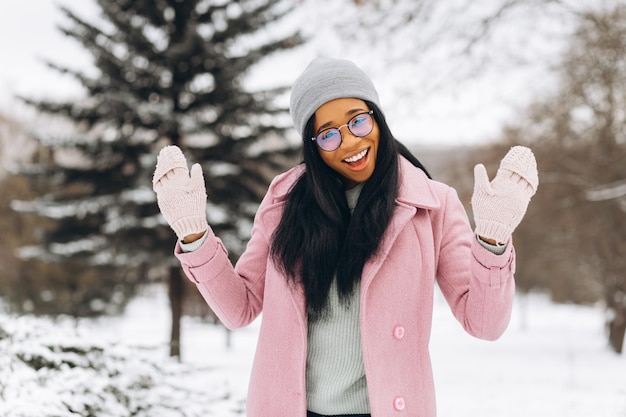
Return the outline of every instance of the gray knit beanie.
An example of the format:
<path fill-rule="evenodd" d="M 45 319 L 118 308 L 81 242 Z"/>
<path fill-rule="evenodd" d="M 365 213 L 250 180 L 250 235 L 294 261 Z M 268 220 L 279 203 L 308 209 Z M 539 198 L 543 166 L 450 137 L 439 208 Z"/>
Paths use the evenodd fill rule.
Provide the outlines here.
<path fill-rule="evenodd" d="M 332 100 L 340 98 L 356 98 L 372 102 L 379 106 L 379 97 L 374 85 L 369 77 L 352 62 L 344 59 L 322 58 L 315 58 L 307 67 L 294 83 L 291 94 L 290 103 L 290 112 L 295 128 L 299 134 L 303 135 L 306 124 L 310 118 L 320 106 Z"/>

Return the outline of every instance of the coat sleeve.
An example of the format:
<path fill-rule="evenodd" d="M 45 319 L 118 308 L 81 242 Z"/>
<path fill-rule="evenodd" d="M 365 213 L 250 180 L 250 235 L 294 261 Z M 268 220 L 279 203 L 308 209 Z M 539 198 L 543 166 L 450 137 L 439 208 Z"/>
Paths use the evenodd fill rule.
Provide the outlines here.
<path fill-rule="evenodd" d="M 245 250 L 234 268 L 228 256 L 227 250 L 219 239 L 210 228 L 207 238 L 201 247 L 196 251 L 183 253 L 178 242 L 175 249 L 175 256 L 180 260 L 183 270 L 188 278 L 195 283 L 204 299 L 226 327 L 233 329 L 245 326 L 251 323 L 262 311 L 266 269 L 269 251 L 269 240 L 257 215 L 255 219 L 250 239 Z M 266 196 L 258 212 L 262 211 L 270 199 Z"/>
<path fill-rule="evenodd" d="M 496 255 L 480 245 L 469 224 L 467 214 L 454 189 L 448 188 L 441 214 L 438 246 L 439 246 L 437 277 L 438 284 L 454 315 L 468 333 L 478 338 L 489 340 L 496 340 L 503 334 L 509 324 L 515 291 L 514 273 L 515 269 L 515 254 L 512 241 L 508 242 L 505 252 L 500 255 Z"/>

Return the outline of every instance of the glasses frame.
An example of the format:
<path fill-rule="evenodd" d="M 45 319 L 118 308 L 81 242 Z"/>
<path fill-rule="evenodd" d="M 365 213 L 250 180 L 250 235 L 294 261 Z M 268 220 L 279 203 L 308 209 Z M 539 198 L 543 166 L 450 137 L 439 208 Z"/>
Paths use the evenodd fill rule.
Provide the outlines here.
<path fill-rule="evenodd" d="M 372 132 L 374 125 L 374 121 L 373 114 L 374 110 L 370 110 L 368 111 L 359 113 L 355 115 L 345 124 L 338 127 L 332 127 L 324 129 L 311 138 L 312 141 L 315 141 L 318 148 L 324 151 L 328 152 L 332 152 L 339 148 L 343 141 L 343 135 L 340 130 L 344 127 L 348 127 L 349 132 L 356 137 L 364 137 L 368 135 Z M 319 143 L 317 140 L 318 136 L 324 132 L 332 129 L 336 129 L 339 132 L 341 140 L 339 142 L 336 148 L 329 150 L 325 149 L 319 145 Z M 369 115 L 372 122 L 370 131 L 365 134 L 361 135 L 356 134 L 350 129 L 350 125 L 354 119 L 360 116 L 365 114 Z"/>

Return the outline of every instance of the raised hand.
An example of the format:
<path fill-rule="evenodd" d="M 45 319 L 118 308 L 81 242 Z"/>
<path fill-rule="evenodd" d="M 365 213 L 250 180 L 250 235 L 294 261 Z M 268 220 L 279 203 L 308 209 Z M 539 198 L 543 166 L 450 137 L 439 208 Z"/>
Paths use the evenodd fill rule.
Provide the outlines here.
<path fill-rule="evenodd" d="M 189 172 L 187 162 L 181 150 L 176 146 L 166 146 L 160 152 L 157 158 L 157 163 L 153 178 L 153 188 L 157 195 L 157 201 L 161 212 L 180 240 L 185 240 L 185 237 L 204 233 L 208 228 L 206 217 L 206 205 L 207 195 L 202 170 L 200 164 L 194 164 Z"/>
<path fill-rule="evenodd" d="M 494 180 L 490 182 L 484 165 L 480 164 L 476 165 L 474 169 L 475 182 L 473 195 L 471 200 L 476 228 L 476 234 L 486 240 L 493 240 L 500 244 L 508 242 L 514 230 L 518 226 L 526 212 L 528 205 L 538 186 L 538 177 L 536 161 L 532 152 L 529 148 L 522 146 L 516 146 L 511 148 L 502 160 Z"/>

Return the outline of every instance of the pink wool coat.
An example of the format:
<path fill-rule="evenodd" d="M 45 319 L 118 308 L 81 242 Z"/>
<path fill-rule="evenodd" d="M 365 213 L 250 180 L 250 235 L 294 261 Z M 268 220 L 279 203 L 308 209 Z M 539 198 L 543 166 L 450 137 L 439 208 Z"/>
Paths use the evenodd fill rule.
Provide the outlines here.
<path fill-rule="evenodd" d="M 366 263 L 362 274 L 360 302 L 360 315 L 363 356 L 372 416 L 434 417 L 436 413 L 434 385 L 429 352 L 435 281 L 439 286 L 454 315 L 469 334 L 487 340 L 497 339 L 508 325 L 514 294 L 514 251 L 510 241 L 504 255 L 494 255 L 479 244 L 470 227 L 466 213 L 454 190 L 448 186 L 428 179 L 422 171 L 400 157 L 400 183 L 395 210 L 378 255 Z M 300 165 L 274 179 L 258 210 L 247 248 L 234 269 L 221 242 L 212 232 L 201 248 L 192 253 L 182 253 L 178 245 L 175 251 L 187 276 L 196 284 L 204 298 L 226 326 L 232 329 L 248 325 L 263 311 L 259 338 L 248 391 L 247 410 L 249 417 L 306 417 L 305 375 L 307 342 L 307 320 L 303 290 L 299 285 L 289 284 L 268 256 L 272 234 L 281 218 L 285 196 L 305 167 Z"/>

